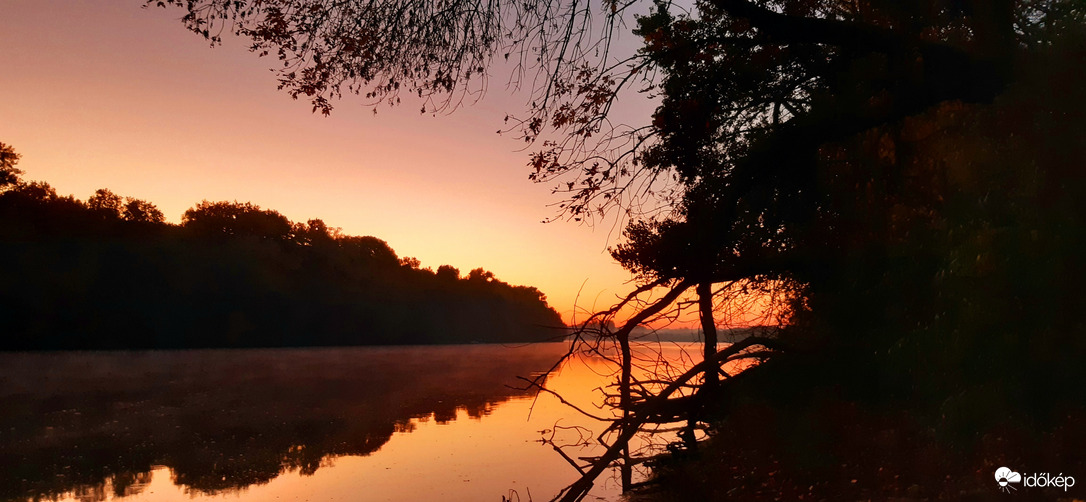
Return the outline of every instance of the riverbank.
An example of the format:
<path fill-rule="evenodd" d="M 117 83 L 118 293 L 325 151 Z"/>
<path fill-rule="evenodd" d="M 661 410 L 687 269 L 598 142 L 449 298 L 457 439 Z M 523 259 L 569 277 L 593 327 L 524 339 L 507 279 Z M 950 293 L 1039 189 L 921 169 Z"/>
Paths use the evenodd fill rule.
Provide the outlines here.
<path fill-rule="evenodd" d="M 1027 487 L 1020 483 L 1009 488 L 1016 500 L 1082 500 L 1086 494 L 1086 462 L 1080 445 L 1086 444 L 1086 409 L 1061 411 L 1043 422 L 995 416 L 985 427 L 960 436 L 946 429 L 946 415 L 935 419 L 898 408 L 868 405 L 826 396 L 796 406 L 759 403 L 743 406 L 718 423 L 714 435 L 682 460 L 667 460 L 654 466 L 654 478 L 629 499 L 634 502 L 685 500 L 713 501 L 846 500 L 912 501 L 933 500 L 990 500 L 1002 495 L 993 473 L 1005 465 L 1021 473 L 1048 473 L 1052 476 L 1072 476 L 1082 481 L 1068 489 Z"/>

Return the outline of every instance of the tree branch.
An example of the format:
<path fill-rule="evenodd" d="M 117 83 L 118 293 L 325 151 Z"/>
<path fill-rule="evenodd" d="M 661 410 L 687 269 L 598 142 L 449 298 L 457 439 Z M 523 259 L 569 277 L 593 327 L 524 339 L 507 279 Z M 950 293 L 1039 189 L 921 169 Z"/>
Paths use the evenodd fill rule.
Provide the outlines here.
<path fill-rule="evenodd" d="M 709 368 L 753 345 L 761 345 L 771 349 L 781 349 L 781 345 L 777 340 L 761 337 L 748 337 L 718 352 L 710 358 L 693 366 L 685 372 L 654 397 L 648 400 L 640 409 L 638 415 L 632 416 L 623 426 L 621 434 L 608 448 L 582 477 L 575 482 L 558 498 L 553 499 L 562 502 L 576 502 L 582 499 L 592 487 L 596 478 L 614 461 L 619 458 L 622 452 L 647 418 L 651 416 L 667 404 L 670 395 L 685 385 L 687 381 L 702 373 Z"/>

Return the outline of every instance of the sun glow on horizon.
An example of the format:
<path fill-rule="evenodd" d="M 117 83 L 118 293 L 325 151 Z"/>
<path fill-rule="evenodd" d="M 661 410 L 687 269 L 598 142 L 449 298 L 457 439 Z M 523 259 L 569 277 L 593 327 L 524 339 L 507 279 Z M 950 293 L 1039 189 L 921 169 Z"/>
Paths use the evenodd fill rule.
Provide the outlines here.
<path fill-rule="evenodd" d="M 373 110 L 345 98 L 329 118 L 311 112 L 309 105 L 276 90 L 272 58 L 258 58 L 235 39 L 213 49 L 178 23 L 175 11 L 141 8 L 142 0 L 89 5 L 51 0 L 11 4 L 0 21 L 0 40 L 6 49 L 0 55 L 0 87 L 11 98 L 0 103 L 0 139 L 20 152 L 24 179 L 48 181 L 59 193 L 84 200 L 100 188 L 152 202 L 175 224 L 184 211 L 204 199 L 249 202 L 281 213 L 294 222 L 318 218 L 350 235 L 371 235 L 386 241 L 401 256 L 417 257 L 425 267 L 454 266 L 464 272 L 481 266 L 510 284 L 537 286 L 568 323 L 577 319 L 575 301 L 582 311 L 607 305 L 626 289 L 629 276 L 606 253 L 620 233 L 606 224 L 593 228 L 566 222 L 540 223 L 555 214 L 550 186 L 528 182 L 528 153 L 516 140 L 496 134 L 506 113 L 522 109 L 525 97 L 493 89 L 479 102 L 443 116 L 422 115 L 410 104 Z"/>

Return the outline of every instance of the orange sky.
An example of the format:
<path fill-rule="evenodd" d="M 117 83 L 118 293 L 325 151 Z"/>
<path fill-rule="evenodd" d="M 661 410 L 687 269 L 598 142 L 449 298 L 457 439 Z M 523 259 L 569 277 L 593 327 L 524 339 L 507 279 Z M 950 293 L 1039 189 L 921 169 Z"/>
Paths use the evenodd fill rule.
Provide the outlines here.
<path fill-rule="evenodd" d="M 449 263 L 465 272 L 481 265 L 509 283 L 537 286 L 569 322 L 579 288 L 582 308 L 608 306 L 630 278 L 605 252 L 620 233 L 607 224 L 592 228 L 571 223 L 539 223 L 555 213 L 546 205 L 560 202 L 547 186 L 528 182 L 527 153 L 515 139 L 495 134 L 507 112 L 522 112 L 526 98 L 503 91 L 504 75 L 495 75 L 485 100 L 446 116 L 419 115 L 417 106 L 383 107 L 376 116 L 358 101 L 340 101 L 331 117 L 312 114 L 309 105 L 275 89 L 274 60 L 257 58 L 235 39 L 216 49 L 182 27 L 178 10 L 141 9 L 142 0 L 6 0 L 0 22 L 0 139 L 21 153 L 24 178 L 49 181 L 59 192 L 86 199 L 97 187 L 152 201 L 175 223 L 183 211 L 203 199 L 248 201 L 280 212 L 296 222 L 317 217 L 351 235 L 375 235 L 387 241 L 401 256 L 415 256 L 430 268 Z M 645 102 L 631 106 L 648 114 Z"/>

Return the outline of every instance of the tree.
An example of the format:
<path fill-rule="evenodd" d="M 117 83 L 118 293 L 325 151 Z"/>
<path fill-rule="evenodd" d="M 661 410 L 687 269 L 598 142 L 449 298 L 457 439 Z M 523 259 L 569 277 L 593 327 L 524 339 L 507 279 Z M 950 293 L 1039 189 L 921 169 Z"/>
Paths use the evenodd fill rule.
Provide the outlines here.
<path fill-rule="evenodd" d="M 285 241 L 289 238 L 292 229 L 290 221 L 283 215 L 273 210 L 263 210 L 259 207 L 248 202 L 242 203 L 222 201 L 218 202 L 210 202 L 205 200 L 186 211 L 182 218 L 182 227 L 205 237 L 220 236 L 255 237 L 259 239 Z"/>
<path fill-rule="evenodd" d="M 392 268 L 402 263 L 416 269 L 420 263 L 417 259 L 409 258 L 399 259 L 396 253 L 384 240 L 370 236 L 345 236 L 337 239 L 336 241 L 340 248 L 349 256 L 379 266 Z"/>
<path fill-rule="evenodd" d="M 333 3 L 316 1 L 218 2 L 185 1 L 187 25 L 211 38 L 224 24 L 254 41 L 254 50 L 275 52 L 285 64 L 280 83 L 295 97 L 307 95 L 323 113 L 343 88 L 373 99 L 394 99 L 401 86 L 423 97 L 456 96 L 481 76 L 479 65 L 506 51 L 529 55 L 543 75 L 527 118 L 516 120 L 522 138 L 537 145 L 529 164 L 531 180 L 557 183 L 565 216 L 579 221 L 620 206 L 633 217 L 613 255 L 640 279 L 639 286 L 614 307 L 588 317 L 580 334 L 615 342 L 620 347 L 620 439 L 638 429 L 632 408 L 653 409 L 666 394 L 632 395 L 629 337 L 636 325 L 688 308 L 684 295 L 691 289 L 707 336 L 718 323 L 715 305 L 753 289 L 777 296 L 773 317 L 782 328 L 779 341 L 757 340 L 772 355 L 801 343 L 814 358 L 842 357 L 851 362 L 850 386 L 889 381 L 915 382 L 920 355 L 942 343 L 947 357 L 939 367 L 948 382 L 929 396 L 934 403 L 1022 352 L 1020 339 L 992 345 L 986 365 L 969 377 L 953 372 L 993 323 L 949 300 L 966 282 L 962 261 L 982 242 L 1002 241 L 1001 266 L 975 270 L 1002 291 L 1020 275 L 1010 265 L 1017 256 L 1036 256 L 1027 236 L 1070 232 L 1066 242 L 1084 242 L 1076 227 L 1081 178 L 1064 166 L 1081 164 L 1081 151 L 1066 146 L 1079 118 L 1074 105 L 1062 116 L 1043 109 L 1045 120 L 1004 120 L 999 113 L 1028 114 L 1038 103 L 1050 84 L 1030 79 L 1030 57 L 1050 61 L 1053 69 L 1078 65 L 1086 16 L 1081 3 L 1069 0 L 926 0 L 905 3 L 888 0 L 704 0 L 690 9 L 659 1 L 636 24 L 644 48 L 628 58 L 615 58 L 606 45 L 615 22 L 635 2 L 603 2 L 606 27 L 594 37 L 585 28 L 593 7 L 542 1 L 523 4 L 446 3 L 448 16 L 421 21 L 435 4 L 375 0 Z M 607 119 L 619 94 L 637 84 L 659 97 L 659 105 L 646 126 L 611 127 Z M 1081 325 L 1030 315 L 1048 346 L 1068 328 L 1081 340 Z M 1085 278 L 1076 273 L 1061 276 L 1054 271 L 1080 268 L 1041 267 L 1069 298 L 1057 303 L 1078 306 L 1082 297 L 1067 286 Z M 1011 167 L 971 147 L 970 129 L 1023 164 Z M 700 376 L 715 381 L 719 364 L 738 354 L 708 345 Z M 1025 204 L 999 206 L 961 198 L 960 194 L 1018 194 Z M 1015 135 L 1043 139 L 1042 131 L 1058 137 L 1056 155 L 1017 141 Z M 955 162 L 997 175 L 1002 182 L 954 179 L 963 172 Z M 1063 211 L 1032 211 L 1044 191 Z M 604 327 L 630 305 L 636 313 L 612 330 Z M 588 474 L 565 498 L 578 499 L 592 483 Z M 949 133 L 957 143 L 948 153 L 934 131 Z M 1065 259 L 1070 246 L 1038 237 Z M 991 298 L 982 302 L 996 315 L 1010 306 Z M 1049 349 L 1040 360 L 1059 359 L 1062 368 L 1068 356 Z M 1064 88 L 1063 101 L 1082 101 Z M 621 439 L 608 454 L 614 459 L 622 449 Z"/>
<path fill-rule="evenodd" d="M 304 223 L 295 223 L 292 230 L 293 239 L 298 243 L 305 246 L 315 246 L 320 247 L 329 245 L 334 243 L 334 234 L 338 234 L 339 229 L 330 229 L 324 221 L 320 219 L 311 219 Z"/>
<path fill-rule="evenodd" d="M 15 152 L 12 146 L 0 142 L 0 189 L 4 189 L 10 186 L 20 183 L 20 175 L 24 173 L 15 167 L 21 156 Z"/>
<path fill-rule="evenodd" d="M 783 152 L 805 152 L 833 137 L 842 137 L 948 99 L 989 100 L 1007 83 L 1009 57 L 1018 40 L 1037 40 L 1069 19 L 1067 2 L 969 2 L 930 0 L 905 7 L 886 2 L 712 0 L 699 5 L 694 14 L 675 17 L 664 2 L 638 22 L 646 49 L 628 57 L 611 53 L 609 41 L 623 15 L 639 3 L 608 1 L 600 5 L 535 0 L 513 4 L 461 0 L 447 5 L 430 2 L 283 0 L 274 1 L 148 0 L 147 4 L 183 7 L 186 26 L 217 44 L 224 30 L 252 40 L 252 49 L 262 55 L 274 54 L 281 62 L 280 83 L 292 96 L 312 99 L 315 111 L 330 112 L 333 99 L 352 92 L 371 100 L 397 102 L 401 91 L 419 96 L 429 108 L 453 108 L 485 82 L 483 70 L 497 56 L 520 56 L 519 80 L 530 69 L 538 70 L 529 117 L 514 120 L 526 141 L 542 141 L 530 164 L 533 181 L 562 181 L 554 190 L 569 194 L 563 210 L 577 220 L 616 205 L 638 206 L 630 197 L 657 191 L 672 173 L 679 177 L 679 196 L 707 165 L 696 168 L 699 147 L 718 141 L 725 155 L 742 158 L 747 140 L 767 131 L 766 122 L 786 123 L 743 171 L 771 173 L 757 165 L 793 170 Z M 649 126 L 609 129 L 607 116 L 619 94 L 637 83 L 669 99 Z M 698 120 L 719 98 L 715 132 Z M 676 83 L 690 83 L 685 96 L 652 78 L 663 73 Z M 598 7 L 606 21 L 593 33 L 589 20 Z M 855 79 L 858 86 L 849 94 L 836 93 Z M 680 123 L 693 124 L 692 130 L 667 128 Z M 548 128 L 559 134 L 554 140 L 543 134 Z"/>
<path fill-rule="evenodd" d="M 293 98 L 307 97 L 317 112 L 330 113 L 332 100 L 346 93 L 362 95 L 373 102 L 398 102 L 401 91 L 424 99 L 423 110 L 457 107 L 461 98 L 481 90 L 494 55 L 501 53 L 508 60 L 515 52 L 525 66 L 547 65 L 552 58 L 568 58 L 575 49 L 565 36 L 589 11 L 587 6 L 566 7 L 544 0 L 515 3 L 457 0 L 451 3 L 393 0 L 355 0 L 347 2 L 329 2 L 318 0 L 247 1 L 183 0 L 147 0 L 146 5 L 175 6 L 185 9 L 184 25 L 216 44 L 225 30 L 252 40 L 252 50 L 262 55 L 274 54 L 283 64 L 278 72 L 280 84 Z M 529 47 L 541 52 L 530 54 Z"/>
<path fill-rule="evenodd" d="M 160 224 L 165 222 L 164 214 L 152 203 L 131 197 L 126 197 L 121 216 L 123 220 L 127 221 Z"/>
<path fill-rule="evenodd" d="M 1057 275 L 1074 253 L 1053 242 L 1042 259 L 1036 243 L 1055 238 L 1082 242 L 1082 232 L 1055 237 L 1073 226 L 1084 178 L 1066 171 L 1066 165 L 1080 165 L 1086 153 L 1065 131 L 1077 128 L 1082 116 L 1064 83 L 1081 80 L 1065 70 L 1043 70 L 1024 61 L 1039 60 L 1060 69 L 1084 54 L 1082 6 L 1062 2 L 972 4 L 912 3 L 908 6 L 865 2 L 860 10 L 818 14 L 814 3 L 782 2 L 779 13 L 738 2 L 715 2 L 696 17 L 673 16 L 663 8 L 639 22 L 648 53 L 662 69 L 662 100 L 652 122 L 659 139 L 642 156 L 648 172 L 673 173 L 684 190 L 670 218 L 632 222 L 613 256 L 650 285 L 670 285 L 672 292 L 695 288 L 707 340 L 714 325 L 711 284 L 784 285 L 791 293 L 780 298 L 787 313 L 779 349 L 802 345 L 803 369 L 821 377 L 803 383 L 775 366 L 778 388 L 839 385 L 863 396 L 894 397 L 920 414 L 937 416 L 950 403 L 967 410 L 992 388 L 1023 390 L 1054 379 L 1051 365 L 1067 371 L 1084 351 L 1082 324 L 1067 314 L 1079 309 L 1083 274 Z M 993 420 L 977 415 L 944 420 L 943 427 L 982 431 Z M 1045 417 L 1054 407 L 1082 401 L 1081 393 L 1061 404 L 1018 404 L 1013 413 Z M 640 310 L 680 309 L 677 294 Z M 609 334 L 625 349 L 630 325 Z M 633 401 L 622 395 L 628 406 L 650 407 L 653 397 Z M 1045 289 L 1020 277 L 1044 275 Z M 1038 350 L 1037 345 L 1075 347 L 1074 351 Z M 717 371 L 706 367 L 704 382 L 713 380 Z M 1066 305 L 1059 315 L 1051 310 L 1052 301 Z M 1005 202 L 981 202 L 997 192 Z M 979 269 L 961 262 L 965 256 L 982 265 Z"/>
<path fill-rule="evenodd" d="M 105 188 L 95 190 L 95 194 L 88 198 L 86 203 L 88 208 L 108 219 L 120 219 L 124 210 L 124 202 L 122 197 Z"/>
<path fill-rule="evenodd" d="M 399 259 L 399 264 L 403 267 L 408 269 L 417 270 L 421 267 L 421 261 L 414 257 L 404 257 Z"/>
<path fill-rule="evenodd" d="M 460 279 L 460 273 L 459 269 L 450 265 L 440 265 L 434 274 L 439 278 L 446 281 L 452 282 Z"/>
<path fill-rule="evenodd" d="M 481 268 L 472 269 L 465 278 L 470 283 L 475 283 L 479 284 L 488 283 L 495 280 L 495 277 L 493 273 L 480 267 Z"/>

